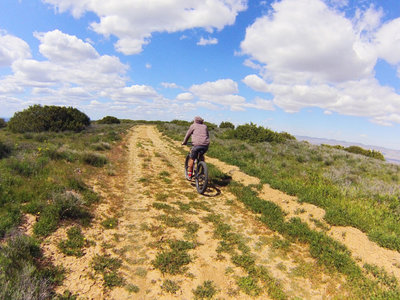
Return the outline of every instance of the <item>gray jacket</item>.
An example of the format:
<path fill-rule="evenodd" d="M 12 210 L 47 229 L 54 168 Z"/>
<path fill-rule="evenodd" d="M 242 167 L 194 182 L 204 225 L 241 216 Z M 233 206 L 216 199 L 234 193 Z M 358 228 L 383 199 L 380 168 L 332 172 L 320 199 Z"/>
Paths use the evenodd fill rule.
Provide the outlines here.
<path fill-rule="evenodd" d="M 210 144 L 208 128 L 205 124 L 203 124 L 204 120 L 199 117 L 194 118 L 194 122 L 189 128 L 182 144 L 186 144 L 190 137 L 191 135 L 192 137 L 192 142 L 194 146 L 207 146 Z"/>

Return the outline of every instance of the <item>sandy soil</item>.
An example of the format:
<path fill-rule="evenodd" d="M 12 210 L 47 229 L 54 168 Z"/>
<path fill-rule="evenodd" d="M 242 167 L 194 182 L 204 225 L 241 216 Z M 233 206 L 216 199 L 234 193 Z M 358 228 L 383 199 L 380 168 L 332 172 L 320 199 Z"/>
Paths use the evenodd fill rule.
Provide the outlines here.
<path fill-rule="evenodd" d="M 256 216 L 245 209 L 224 186 L 210 187 L 204 195 L 197 194 L 193 183 L 186 181 L 183 174 L 184 155 L 180 150 L 182 146 L 165 138 L 152 126 L 137 126 L 132 129 L 123 143 L 112 151 L 110 157 L 115 173 L 112 177 L 105 170 L 90 181 L 103 200 L 93 212 L 96 216 L 92 226 L 83 230 L 85 237 L 93 242 L 85 250 L 85 256 L 78 258 L 62 254 L 57 246 L 60 240 L 65 239 L 68 226 L 60 229 L 44 242 L 45 255 L 53 260 L 54 264 L 64 266 L 68 272 L 62 286 L 57 289 L 59 293 L 68 290 L 84 299 L 194 299 L 193 290 L 207 280 L 212 280 L 218 292 L 214 298 L 223 299 L 270 299 L 265 287 L 257 297 L 251 297 L 238 287 L 237 279 L 248 274 L 242 269 L 234 265 L 229 254 L 216 252 L 220 241 L 214 234 L 214 226 L 203 219 L 210 214 L 220 214 L 223 222 L 231 227 L 233 232 L 238 233 L 249 248 L 257 264 L 266 267 L 273 278 L 278 281 L 289 298 L 318 299 L 346 298 L 347 292 L 342 278 L 325 270 L 310 257 L 307 246 L 292 244 L 284 251 L 273 246 L 273 241 L 283 239 L 276 233 L 271 231 L 258 221 Z M 368 262 L 384 267 L 399 278 L 400 254 L 381 248 L 367 239 L 364 234 L 353 228 L 328 227 L 329 234 L 347 246 L 360 263 Z M 174 275 L 163 273 L 152 263 L 161 252 L 169 250 L 167 240 L 191 240 L 197 247 L 188 251 L 192 261 L 183 274 Z M 324 211 L 312 205 L 299 203 L 297 199 L 264 185 L 259 197 L 279 204 L 288 214 L 287 218 L 295 215 L 317 229 L 315 220 L 323 221 Z M 111 289 L 105 288 L 102 277 L 94 272 L 91 263 L 94 256 L 104 254 L 121 259 L 123 264 L 119 271 L 125 282 L 125 286 Z M 259 179 L 243 174 L 238 168 L 208 157 L 209 162 L 245 185 L 259 183 Z M 118 228 L 106 230 L 100 223 L 108 217 L 118 217 Z M 179 217 L 185 225 L 168 224 L 160 219 L 163 215 Z M 166 280 L 172 280 L 180 287 L 176 293 L 171 293 L 162 288 Z M 186 234 L 186 224 L 198 224 L 198 231 L 188 239 Z M 173 210 L 157 209 L 153 203 L 168 204 Z M 190 206 L 189 210 L 179 209 L 185 204 Z"/>

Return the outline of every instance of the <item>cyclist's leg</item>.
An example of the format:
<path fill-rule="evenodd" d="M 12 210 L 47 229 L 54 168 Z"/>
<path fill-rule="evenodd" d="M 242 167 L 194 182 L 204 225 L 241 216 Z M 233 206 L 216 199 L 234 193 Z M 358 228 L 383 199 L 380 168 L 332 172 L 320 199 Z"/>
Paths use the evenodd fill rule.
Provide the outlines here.
<path fill-rule="evenodd" d="M 207 152 L 208 148 L 208 146 L 199 146 L 199 151 L 198 153 L 200 162 L 201 161 L 205 161 L 205 153 Z"/>
<path fill-rule="evenodd" d="M 193 169 L 194 161 L 197 157 L 198 153 L 198 147 L 194 146 L 195 147 L 192 147 L 189 157 L 188 166 L 188 177 L 191 178 L 193 173 Z"/>

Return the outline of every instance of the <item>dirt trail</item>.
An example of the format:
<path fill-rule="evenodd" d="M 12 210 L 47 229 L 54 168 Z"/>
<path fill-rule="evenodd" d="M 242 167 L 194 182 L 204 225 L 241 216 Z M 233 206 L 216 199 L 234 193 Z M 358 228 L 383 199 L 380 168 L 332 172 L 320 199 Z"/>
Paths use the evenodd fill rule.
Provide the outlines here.
<path fill-rule="evenodd" d="M 370 241 L 365 233 L 356 228 L 352 227 L 332 226 L 326 223 L 324 219 L 325 214 L 324 210 L 314 205 L 306 203 L 302 203 L 298 201 L 297 197 L 291 196 L 272 188 L 268 184 L 264 184 L 259 196 L 263 199 L 273 202 L 281 207 L 287 214 L 286 218 L 299 217 L 302 221 L 307 223 L 312 229 L 319 230 L 322 228 L 328 229 L 327 234 L 338 241 L 344 244 L 352 253 L 353 258 L 362 266 L 366 263 L 383 267 L 389 274 L 393 274 L 400 282 L 400 253 L 396 251 L 391 250 L 381 247 L 374 242 Z M 216 159 L 209 158 L 208 161 L 217 166 L 222 171 L 232 176 L 234 180 L 238 181 L 246 185 L 259 183 L 259 179 L 243 173 L 238 167 L 229 165 Z"/>
<path fill-rule="evenodd" d="M 348 293 L 342 277 L 326 271 L 312 259 L 306 246 L 287 243 L 282 237 L 267 228 L 222 186 L 209 188 L 204 196 L 197 194 L 194 185 L 184 179 L 182 167 L 185 156 L 178 150 L 181 146 L 165 138 L 152 126 L 136 126 L 129 133 L 124 144 L 113 151 L 109 160 L 115 164 L 115 175 L 99 174 L 94 183 L 96 190 L 104 199 L 94 213 L 96 217 L 91 228 L 83 230 L 84 236 L 93 242 L 85 250 L 85 255 L 79 258 L 63 255 L 56 246 L 66 235 L 66 229 L 60 229 L 45 241 L 45 255 L 52 258 L 55 264 L 64 266 L 68 271 L 66 278 L 57 292 L 68 290 L 84 299 L 193 299 L 195 289 L 206 281 L 211 281 L 216 290 L 216 299 L 249 299 L 247 292 L 254 295 L 251 299 L 271 299 L 265 282 L 258 281 L 255 287 L 246 280 L 248 274 L 245 269 L 232 262 L 233 256 L 241 252 L 236 248 L 233 252 L 217 250 L 226 244 L 217 231 L 217 222 L 234 236 L 238 244 L 254 259 L 255 265 L 264 267 L 289 298 L 318 299 L 345 298 Z M 387 254 L 386 249 L 372 248 L 380 254 L 379 259 L 372 261 L 371 254 L 363 251 L 377 245 L 362 238 L 363 233 L 350 231 L 343 235 L 340 231 L 349 229 L 331 228 L 329 233 L 344 243 L 353 251 L 353 255 L 362 261 L 384 266 L 398 276 L 399 269 L 393 266 L 394 261 L 400 263 L 395 253 Z M 316 226 L 312 218 L 322 221 L 323 211 L 311 205 L 298 203 L 296 198 L 288 196 L 265 185 L 260 195 L 264 199 L 277 203 L 291 215 L 299 216 L 311 226 Z M 106 255 L 121 259 L 122 265 L 118 274 L 124 278 L 124 286 L 105 289 L 103 278 L 93 270 L 92 262 L 95 255 Z M 162 255 L 171 252 L 173 241 L 188 241 L 192 247 L 186 251 L 191 260 L 175 274 L 167 271 L 162 272 L 157 262 Z M 244 184 L 257 184 L 259 179 L 243 174 L 238 168 L 208 157 L 207 161 Z M 110 217 L 118 217 L 118 227 L 113 229 L 104 229 L 101 222 Z M 353 250 L 352 243 L 356 240 L 360 244 Z M 177 287 L 175 293 L 171 286 Z"/>

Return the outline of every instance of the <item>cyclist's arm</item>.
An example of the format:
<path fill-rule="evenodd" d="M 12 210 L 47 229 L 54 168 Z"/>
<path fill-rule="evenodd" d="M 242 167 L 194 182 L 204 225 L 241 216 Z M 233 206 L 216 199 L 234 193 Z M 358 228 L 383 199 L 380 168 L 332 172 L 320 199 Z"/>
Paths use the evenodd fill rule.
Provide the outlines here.
<path fill-rule="evenodd" d="M 186 145 L 190 137 L 193 133 L 194 129 L 195 128 L 191 125 L 188 130 L 184 139 L 182 143 L 182 145 Z"/>

